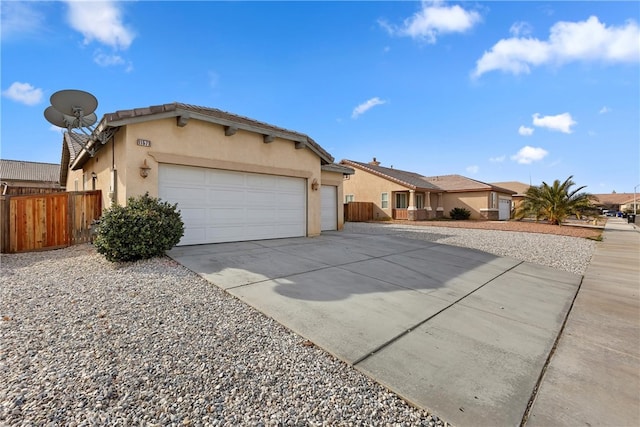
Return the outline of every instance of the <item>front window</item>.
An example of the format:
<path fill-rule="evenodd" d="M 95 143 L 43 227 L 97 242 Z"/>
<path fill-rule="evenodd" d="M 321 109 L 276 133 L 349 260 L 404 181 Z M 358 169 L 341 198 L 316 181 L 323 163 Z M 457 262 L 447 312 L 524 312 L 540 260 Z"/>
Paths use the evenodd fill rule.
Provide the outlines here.
<path fill-rule="evenodd" d="M 497 193 L 495 192 L 491 192 L 490 195 L 489 208 L 492 209 L 497 209 L 498 207 L 498 200 Z"/>
<path fill-rule="evenodd" d="M 408 206 L 407 198 L 407 194 L 405 193 L 396 193 L 395 202 L 396 200 L 396 208 L 401 209 L 406 209 Z"/>
<path fill-rule="evenodd" d="M 345 195 L 345 203 L 353 202 L 355 199 L 354 195 L 352 194 L 347 194 L 349 195 Z"/>
<path fill-rule="evenodd" d="M 422 194 L 416 194 L 416 208 L 419 209 L 423 209 L 424 207 L 424 195 Z"/>
<path fill-rule="evenodd" d="M 389 204 L 389 197 L 388 193 L 384 192 L 381 195 L 381 208 L 383 209 L 387 209 Z"/>

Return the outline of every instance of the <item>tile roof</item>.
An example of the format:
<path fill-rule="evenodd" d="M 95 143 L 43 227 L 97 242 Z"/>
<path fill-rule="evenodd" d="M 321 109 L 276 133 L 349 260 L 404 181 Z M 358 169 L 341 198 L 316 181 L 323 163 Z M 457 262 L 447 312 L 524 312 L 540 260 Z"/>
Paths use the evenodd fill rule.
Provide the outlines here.
<path fill-rule="evenodd" d="M 86 144 L 89 139 L 89 137 L 83 134 L 75 133 L 71 135 L 66 131 L 63 136 L 63 141 L 59 179 L 60 185 L 65 186 L 67 179 L 69 166 L 71 165 L 82 150 L 82 146 L 78 141 Z"/>
<path fill-rule="evenodd" d="M 418 188 L 428 190 L 438 190 L 438 187 L 426 181 L 422 175 L 415 173 L 368 163 L 364 163 L 346 159 L 344 159 L 339 163 L 356 167 L 360 169 L 366 170 L 380 176 L 400 184 L 414 189 Z"/>
<path fill-rule="evenodd" d="M 628 203 L 628 202 L 633 200 L 635 194 L 631 193 L 610 193 L 608 194 L 592 194 L 597 198 L 599 203 L 603 205 L 615 205 Z M 635 196 L 640 200 L 640 193 Z"/>
<path fill-rule="evenodd" d="M 511 194 L 516 193 L 514 191 L 476 180 L 455 174 L 447 175 L 425 177 L 424 179 L 436 186 L 448 192 L 479 191 L 496 191 Z"/>
<path fill-rule="evenodd" d="M 531 186 L 528 184 L 516 181 L 509 181 L 507 182 L 495 182 L 490 184 L 492 185 L 510 190 L 514 191 L 518 194 L 515 195 L 523 196 Z"/>
<path fill-rule="evenodd" d="M 60 165 L 58 164 L 33 162 L 29 161 L 21 161 L 0 159 L 0 179 L 5 180 L 41 182 L 53 182 L 58 183 L 59 179 Z"/>
<path fill-rule="evenodd" d="M 389 168 L 370 163 L 357 162 L 352 160 L 344 159 L 340 163 L 353 166 L 370 172 L 413 189 L 454 192 L 471 191 L 497 191 L 512 194 L 513 191 L 475 180 L 459 175 L 448 175 L 427 177 L 413 172 L 405 171 L 393 168 Z"/>
<path fill-rule="evenodd" d="M 125 110 L 120 110 L 113 113 L 105 114 L 104 119 L 108 125 L 119 126 L 118 122 L 122 122 L 128 119 L 144 118 L 155 115 L 166 116 L 178 116 L 181 112 L 193 113 L 193 117 L 204 119 L 209 118 L 219 122 L 228 122 L 234 124 L 243 125 L 249 128 L 261 131 L 266 134 L 273 133 L 279 134 L 286 139 L 308 143 L 319 155 L 327 163 L 332 163 L 335 159 L 310 137 L 305 134 L 276 126 L 249 118 L 214 108 L 204 107 L 175 102 L 172 103 L 140 108 Z"/>

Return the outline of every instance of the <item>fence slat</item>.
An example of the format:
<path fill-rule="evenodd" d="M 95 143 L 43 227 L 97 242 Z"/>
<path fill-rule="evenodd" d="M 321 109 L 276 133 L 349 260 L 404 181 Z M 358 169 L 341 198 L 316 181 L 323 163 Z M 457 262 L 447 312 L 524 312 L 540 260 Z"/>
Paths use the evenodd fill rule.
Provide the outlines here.
<path fill-rule="evenodd" d="M 58 248 L 91 241 L 90 226 L 93 220 L 99 218 L 101 214 L 101 194 L 100 190 L 83 192 L 59 192 L 55 193 L 13 196 L 4 196 L 0 202 L 2 236 L 0 236 L 0 250 L 4 253 L 23 252 L 37 250 Z"/>
<path fill-rule="evenodd" d="M 373 219 L 373 202 L 349 202 L 344 205 L 344 221 L 354 222 L 358 222 L 369 221 Z"/>

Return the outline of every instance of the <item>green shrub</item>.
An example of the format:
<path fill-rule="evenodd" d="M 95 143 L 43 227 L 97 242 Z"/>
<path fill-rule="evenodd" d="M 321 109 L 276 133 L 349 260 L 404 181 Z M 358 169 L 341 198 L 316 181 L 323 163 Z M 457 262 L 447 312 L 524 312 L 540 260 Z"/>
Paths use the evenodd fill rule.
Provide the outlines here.
<path fill-rule="evenodd" d="M 457 207 L 452 209 L 449 213 L 450 218 L 454 219 L 455 220 L 465 220 L 469 219 L 471 215 L 470 211 L 464 208 L 459 208 Z"/>
<path fill-rule="evenodd" d="M 119 262 L 132 261 L 160 256 L 177 244 L 184 233 L 184 227 L 177 204 L 172 205 L 159 199 L 151 197 L 147 193 L 143 196 L 128 199 L 127 206 L 114 205 L 109 209 L 104 211 L 97 229 L 94 244 L 98 253 L 103 254 L 110 262 Z"/>

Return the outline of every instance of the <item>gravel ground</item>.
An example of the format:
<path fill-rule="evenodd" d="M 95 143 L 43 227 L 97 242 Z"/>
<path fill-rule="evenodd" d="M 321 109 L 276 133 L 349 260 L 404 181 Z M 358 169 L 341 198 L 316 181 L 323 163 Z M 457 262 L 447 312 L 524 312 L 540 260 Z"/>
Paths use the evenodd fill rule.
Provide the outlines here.
<path fill-rule="evenodd" d="M 350 223 L 346 223 L 345 230 L 358 233 L 384 233 L 458 246 L 473 248 L 500 256 L 509 257 L 555 268 L 581 275 L 585 272 L 594 251 L 596 242 L 588 239 L 558 235 L 485 229 L 451 228 L 438 226 L 410 225 L 395 223 Z M 489 221 L 483 224 L 490 225 Z"/>
<path fill-rule="evenodd" d="M 439 426 L 447 423 L 426 411 L 413 408 L 388 390 L 181 266 L 167 257 L 116 266 L 106 261 L 88 244 L 60 250 L 0 256 L 0 425 L 360 425 Z M 362 233 L 388 233 L 480 249 L 582 274 L 596 245 L 592 241 L 570 237 L 511 232 L 384 224 L 349 223 L 346 230 Z"/>
<path fill-rule="evenodd" d="M 410 406 L 391 392 L 301 338 L 168 258 L 161 258 L 116 266 L 106 261 L 88 244 L 60 250 L 1 256 L 0 301 L 0 425 L 122 425 L 359 425 L 440 426 L 446 423 L 427 412 Z"/>

